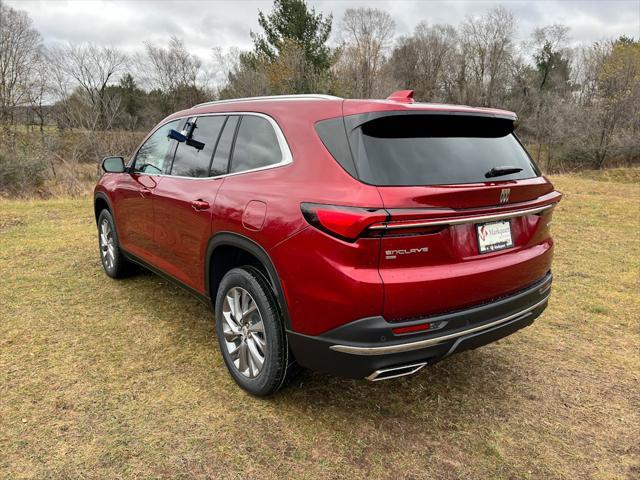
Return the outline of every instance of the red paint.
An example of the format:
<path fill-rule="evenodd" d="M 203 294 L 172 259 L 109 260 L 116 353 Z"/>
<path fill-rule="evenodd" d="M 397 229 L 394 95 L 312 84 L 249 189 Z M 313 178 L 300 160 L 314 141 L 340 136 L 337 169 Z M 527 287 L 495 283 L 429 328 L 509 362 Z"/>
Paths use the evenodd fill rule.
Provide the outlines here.
<path fill-rule="evenodd" d="M 267 204 L 261 201 L 251 200 L 245 208 L 242 219 L 243 226 L 249 230 L 260 231 L 263 227 L 266 218 Z"/>
<path fill-rule="evenodd" d="M 414 93 L 413 90 L 403 90 L 397 91 L 392 93 L 391 95 L 387 97 L 387 100 L 394 101 L 402 103 L 414 103 L 415 101 L 413 97 Z"/>
<path fill-rule="evenodd" d="M 259 245 L 269 255 L 282 285 L 293 330 L 313 336 L 357 319 L 379 315 L 392 320 L 450 311 L 495 299 L 537 281 L 550 269 L 553 245 L 547 226 L 551 212 L 512 219 L 513 249 L 479 255 L 474 225 L 469 224 L 406 232 L 409 236 L 369 236 L 368 227 L 376 222 L 405 221 L 492 213 L 559 202 L 561 196 L 545 178 L 506 182 L 495 181 L 478 184 L 419 187 L 377 187 L 363 184 L 346 173 L 325 148 L 314 128 L 316 121 L 372 111 L 419 110 L 514 115 L 500 110 L 392 101 L 281 99 L 212 104 L 179 112 L 167 118 L 226 112 L 260 112 L 273 118 L 284 133 L 294 161 L 281 167 L 211 179 L 201 179 L 123 174 L 104 174 L 95 191 L 106 193 L 111 203 L 122 247 L 208 297 L 216 292 L 205 292 L 205 261 L 208 242 L 218 232 L 238 233 Z M 311 225 L 303 216 L 302 203 L 355 208 L 316 209 L 318 219 L 324 230 Z M 386 258 L 385 250 L 421 249 L 428 246 L 428 253 L 403 254 L 392 260 Z M 498 206 L 499 191 L 506 187 L 511 189 L 510 204 Z"/>

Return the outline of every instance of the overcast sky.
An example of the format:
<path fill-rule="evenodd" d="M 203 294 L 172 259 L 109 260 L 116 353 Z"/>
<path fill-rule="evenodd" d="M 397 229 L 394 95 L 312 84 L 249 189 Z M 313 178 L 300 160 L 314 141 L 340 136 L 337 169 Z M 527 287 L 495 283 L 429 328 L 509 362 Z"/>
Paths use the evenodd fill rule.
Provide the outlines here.
<path fill-rule="evenodd" d="M 164 45 L 172 34 L 180 36 L 192 51 L 206 60 L 211 59 L 211 48 L 215 46 L 226 48 L 236 46 L 247 50 L 251 45 L 249 30 L 258 31 L 257 10 L 270 11 L 272 1 L 220 1 L 134 0 L 127 1 L 49 0 L 4 0 L 7 5 L 27 11 L 48 45 L 59 43 L 88 41 L 120 47 L 128 51 L 140 49 L 144 40 Z M 323 13 L 334 14 L 334 26 L 348 7 L 370 6 L 387 10 L 396 21 L 396 34 L 409 34 L 418 22 L 459 24 L 466 16 L 479 15 L 496 5 L 502 5 L 514 12 L 519 22 L 518 39 L 525 40 L 535 27 L 556 23 L 568 24 L 574 43 L 594 41 L 624 35 L 640 38 L 640 0 L 563 1 L 559 0 L 487 2 L 483 1 L 395 1 L 371 0 L 367 1 L 311 0 L 307 3 Z"/>

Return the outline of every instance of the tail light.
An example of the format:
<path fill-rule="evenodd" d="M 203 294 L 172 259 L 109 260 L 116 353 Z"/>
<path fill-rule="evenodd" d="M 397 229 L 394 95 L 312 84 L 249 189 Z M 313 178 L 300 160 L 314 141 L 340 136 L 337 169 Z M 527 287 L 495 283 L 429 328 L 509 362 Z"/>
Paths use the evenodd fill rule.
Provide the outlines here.
<path fill-rule="evenodd" d="M 425 235 L 437 233 L 447 228 L 447 226 L 439 225 L 434 226 L 416 225 L 416 221 L 395 221 L 392 228 L 388 228 L 388 223 L 393 219 L 389 211 L 381 208 L 369 208 L 342 206 L 308 203 L 301 203 L 301 210 L 306 220 L 313 226 L 333 236 L 349 242 L 352 242 L 362 237 L 391 237 Z"/>
<path fill-rule="evenodd" d="M 355 241 L 367 230 L 370 225 L 386 221 L 389 216 L 386 210 L 382 209 L 339 206 L 308 203 L 301 203 L 301 210 L 306 220 L 313 226 L 331 235 L 346 241 L 351 242 Z"/>

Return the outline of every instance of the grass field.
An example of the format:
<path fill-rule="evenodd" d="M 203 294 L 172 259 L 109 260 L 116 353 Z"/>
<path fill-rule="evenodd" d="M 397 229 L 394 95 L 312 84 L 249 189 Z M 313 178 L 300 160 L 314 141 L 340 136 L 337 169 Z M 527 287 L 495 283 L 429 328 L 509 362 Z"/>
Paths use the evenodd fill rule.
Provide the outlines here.
<path fill-rule="evenodd" d="M 555 177 L 551 179 L 566 196 L 555 214 L 552 229 L 556 239 L 555 282 L 550 308 L 532 326 L 497 343 L 459 355 L 408 378 L 373 384 L 307 372 L 281 393 L 265 400 L 250 397 L 233 384 L 219 356 L 211 314 L 196 300 L 152 274 L 143 274 L 116 283 L 102 273 L 90 200 L 0 201 L 0 478 L 374 478 L 568 478 L 640 478 L 640 284 L 640 169 Z"/>

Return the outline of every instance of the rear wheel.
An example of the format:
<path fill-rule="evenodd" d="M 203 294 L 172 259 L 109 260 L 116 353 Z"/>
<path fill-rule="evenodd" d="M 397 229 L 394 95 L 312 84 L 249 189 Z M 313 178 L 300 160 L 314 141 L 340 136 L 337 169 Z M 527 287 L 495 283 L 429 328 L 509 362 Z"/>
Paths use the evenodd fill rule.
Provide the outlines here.
<path fill-rule="evenodd" d="M 238 385 L 253 395 L 262 396 L 268 395 L 278 390 L 283 384 L 287 373 L 288 355 L 288 346 L 280 312 L 272 291 L 266 280 L 258 270 L 249 266 L 231 269 L 222 279 L 216 298 L 215 315 L 218 340 L 225 363 L 230 373 Z"/>
<path fill-rule="evenodd" d="M 118 238 L 113 219 L 109 211 L 105 209 L 100 212 L 98 219 L 98 238 L 101 258 L 103 267 L 107 275 L 116 279 L 125 277 L 131 270 L 132 265 L 123 255 L 120 249 Z"/>

